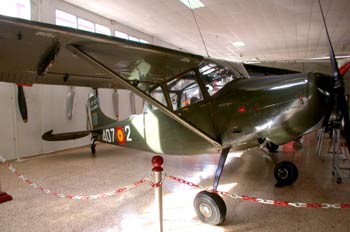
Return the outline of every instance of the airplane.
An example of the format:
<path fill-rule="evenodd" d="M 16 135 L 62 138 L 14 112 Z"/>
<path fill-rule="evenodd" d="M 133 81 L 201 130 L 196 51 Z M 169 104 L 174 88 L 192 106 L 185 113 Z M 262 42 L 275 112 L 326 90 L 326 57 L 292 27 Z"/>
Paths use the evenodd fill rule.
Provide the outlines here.
<path fill-rule="evenodd" d="M 223 200 L 217 193 L 219 182 L 229 151 L 245 150 L 265 143 L 270 151 L 275 151 L 279 145 L 296 139 L 325 125 L 336 103 L 344 118 L 346 133 L 345 137 L 349 142 L 349 118 L 342 77 L 339 72 L 330 40 L 329 41 L 334 77 L 319 73 L 301 73 L 284 70 L 209 58 L 189 53 L 78 30 L 44 23 L 0 16 L 0 81 L 15 83 L 23 85 L 42 84 L 81 86 L 96 88 L 125 88 L 135 93 L 146 101 L 144 112 L 120 121 L 109 118 L 100 110 L 98 98 L 94 95 L 88 97 L 90 115 L 92 126 L 91 130 L 55 134 L 50 130 L 41 137 L 48 141 L 59 141 L 92 136 L 91 152 L 95 153 L 96 141 L 162 154 L 177 155 L 220 154 L 212 190 L 199 192 L 193 201 L 198 218 L 205 223 L 218 225 L 224 221 L 227 209 Z M 274 170 L 277 186 L 291 185 L 298 179 L 298 169 L 292 162 L 284 161 L 277 164 Z"/>

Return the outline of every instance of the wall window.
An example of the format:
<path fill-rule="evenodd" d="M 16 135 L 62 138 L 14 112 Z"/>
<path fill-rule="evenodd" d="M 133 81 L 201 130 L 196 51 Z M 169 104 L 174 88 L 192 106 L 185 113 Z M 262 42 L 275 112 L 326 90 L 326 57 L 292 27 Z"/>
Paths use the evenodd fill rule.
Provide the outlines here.
<path fill-rule="evenodd" d="M 115 31 L 115 36 L 119 38 L 126 39 L 130 38 L 129 37 L 128 34 L 118 31 Z"/>
<path fill-rule="evenodd" d="M 30 0 L 1 0 L 0 3 L 0 14 L 8 16 L 16 17 L 26 19 L 31 20 L 31 7 Z"/>
<path fill-rule="evenodd" d="M 111 31 L 110 28 L 107 27 L 102 25 L 96 24 L 95 25 L 95 32 L 98 33 L 108 35 L 110 36 L 111 35 Z"/>
<path fill-rule="evenodd" d="M 77 18 L 76 16 L 63 11 L 57 10 L 55 11 L 56 19 L 56 25 L 64 26 L 73 28 L 77 28 Z"/>
<path fill-rule="evenodd" d="M 123 32 L 117 31 L 115 31 L 115 36 L 119 38 L 126 39 L 132 41 L 143 43 L 147 43 L 148 44 L 149 42 L 145 40 L 135 37 L 134 37 Z"/>
<path fill-rule="evenodd" d="M 78 18 L 78 29 L 91 32 L 95 32 L 95 27 L 94 23 L 91 22 L 87 20 L 80 18 Z"/>
<path fill-rule="evenodd" d="M 141 39 L 140 40 L 141 43 L 149 44 L 149 42 L 145 40 Z"/>
<path fill-rule="evenodd" d="M 129 35 L 129 40 L 131 41 L 140 42 L 140 39 Z"/>
<path fill-rule="evenodd" d="M 107 27 L 99 24 L 96 24 L 92 22 L 82 18 L 80 18 L 72 14 L 59 10 L 56 9 L 55 13 L 56 15 L 56 23 L 57 25 L 69 27 L 87 31 L 92 32 L 98 33 L 111 36 L 110 35 L 112 34 L 110 28 Z M 132 36 L 120 31 L 114 31 L 114 36 L 120 38 L 132 41 L 143 43 L 149 43 L 148 41 Z"/>
<path fill-rule="evenodd" d="M 56 23 L 57 25 L 69 27 L 86 31 L 98 33 L 107 35 L 111 35 L 111 29 L 107 27 L 102 25 L 96 24 L 92 22 L 82 18 L 80 18 L 74 15 L 60 10 L 56 10 L 55 15 L 56 13 Z"/>

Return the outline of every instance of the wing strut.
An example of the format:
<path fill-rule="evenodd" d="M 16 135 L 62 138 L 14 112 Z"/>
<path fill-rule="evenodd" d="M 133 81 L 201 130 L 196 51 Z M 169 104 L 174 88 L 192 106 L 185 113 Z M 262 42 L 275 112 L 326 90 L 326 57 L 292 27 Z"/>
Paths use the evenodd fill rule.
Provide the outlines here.
<path fill-rule="evenodd" d="M 198 128 L 192 125 L 177 115 L 166 107 L 138 88 L 126 80 L 120 75 L 112 70 L 108 67 L 90 55 L 77 46 L 71 44 L 67 45 L 67 49 L 71 51 L 73 54 L 78 55 L 91 63 L 95 65 L 110 75 L 122 85 L 133 92 L 141 97 L 155 106 L 161 111 L 179 123 L 198 135 L 206 140 L 215 146 L 219 149 L 221 149 L 222 145 L 210 136 Z"/>
<path fill-rule="evenodd" d="M 54 61 L 54 60 L 58 54 L 60 49 L 60 43 L 58 42 L 56 42 L 50 49 L 47 53 L 42 59 L 39 64 L 38 69 L 38 76 L 43 76 L 48 70 L 52 65 Z"/>

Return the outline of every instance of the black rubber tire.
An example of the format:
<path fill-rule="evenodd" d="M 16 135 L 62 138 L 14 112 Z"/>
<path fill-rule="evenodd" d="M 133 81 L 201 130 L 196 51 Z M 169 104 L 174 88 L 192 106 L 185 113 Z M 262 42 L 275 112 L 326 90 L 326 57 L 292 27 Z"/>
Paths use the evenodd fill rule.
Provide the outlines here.
<path fill-rule="evenodd" d="M 269 151 L 270 152 L 276 152 L 278 150 L 279 146 L 280 145 L 277 145 L 271 142 L 267 142 L 266 147 Z"/>
<path fill-rule="evenodd" d="M 277 182 L 276 186 L 280 187 L 293 184 L 297 179 L 298 177 L 298 170 L 296 166 L 291 162 L 287 161 L 284 161 L 277 164 L 274 170 L 274 175 L 277 181 Z"/>
<path fill-rule="evenodd" d="M 194 200 L 194 205 L 195 211 L 199 219 L 203 222 L 207 224 L 214 225 L 218 225 L 222 223 L 225 219 L 227 210 L 225 203 L 221 197 L 218 194 L 206 191 L 200 191 L 196 196 Z"/>

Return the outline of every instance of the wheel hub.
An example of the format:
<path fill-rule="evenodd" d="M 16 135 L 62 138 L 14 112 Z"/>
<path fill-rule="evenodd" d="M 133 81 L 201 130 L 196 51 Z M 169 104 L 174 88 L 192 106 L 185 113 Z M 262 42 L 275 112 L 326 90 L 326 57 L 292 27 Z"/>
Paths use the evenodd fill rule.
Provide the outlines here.
<path fill-rule="evenodd" d="M 287 169 L 285 168 L 281 168 L 279 169 L 278 170 L 278 176 L 282 179 L 286 179 L 287 178 L 289 173 Z"/>
<path fill-rule="evenodd" d="M 212 210 L 209 205 L 205 203 L 201 203 L 199 206 L 200 213 L 206 218 L 210 218 L 212 215 Z"/>

